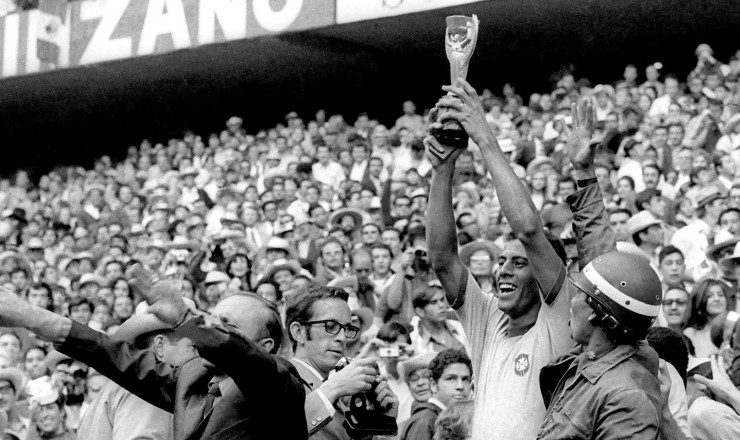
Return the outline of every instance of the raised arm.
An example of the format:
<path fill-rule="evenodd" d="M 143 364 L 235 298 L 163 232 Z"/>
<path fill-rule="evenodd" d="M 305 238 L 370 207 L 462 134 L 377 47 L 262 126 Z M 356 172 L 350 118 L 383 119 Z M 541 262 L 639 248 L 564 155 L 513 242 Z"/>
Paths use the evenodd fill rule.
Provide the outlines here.
<path fill-rule="evenodd" d="M 475 90 L 466 81 L 459 79 L 456 85 L 443 87 L 443 90 L 453 93 L 457 97 L 448 95 L 442 98 L 437 105 L 440 110 L 440 119 L 454 119 L 460 122 L 470 137 L 480 148 L 485 165 L 493 180 L 502 210 L 514 232 L 523 245 L 544 298 L 548 298 L 551 293 L 560 291 L 559 283 L 563 280 L 564 267 L 560 259 L 546 237 L 539 214 L 528 191 L 510 166 L 488 124 L 479 98 Z M 430 201 L 435 196 L 430 194 Z"/>
<path fill-rule="evenodd" d="M 174 381 L 175 373 L 172 367 L 157 362 L 153 352 L 146 350 L 137 350 L 125 342 L 112 340 L 104 334 L 93 330 L 88 327 L 46 310 L 29 304 L 9 290 L 0 287 L 0 326 L 11 327 L 22 327 L 28 329 L 47 341 L 57 343 L 60 351 L 94 368 L 102 374 L 143 399 L 169 412 L 173 410 Z"/>
<path fill-rule="evenodd" d="M 453 178 L 455 167 L 455 160 L 462 154 L 462 149 L 458 149 L 450 154 L 445 160 L 439 160 L 435 155 L 429 154 L 433 167 L 428 206 L 426 215 L 427 227 L 427 242 L 431 264 L 445 291 L 449 304 L 453 305 L 458 302 L 458 297 L 465 291 L 468 271 L 460 259 L 458 253 L 457 231 L 455 224 L 452 200 Z M 433 137 L 429 136 L 424 141 L 426 148 L 444 151 L 442 146 Z"/>
<path fill-rule="evenodd" d="M 174 397 L 177 372 L 172 366 L 157 361 L 154 352 L 147 350 L 138 350 L 125 341 L 113 341 L 106 335 L 76 322 L 72 322 L 70 331 L 64 342 L 58 345 L 59 351 L 90 366 L 103 375 L 140 398 L 170 413 L 174 412 Z"/>
<path fill-rule="evenodd" d="M 599 143 L 592 140 L 596 120 L 590 99 L 583 99 L 579 108 L 575 103 L 571 108 L 573 126 L 572 130 L 566 127 L 569 158 L 574 168 L 574 174 L 579 190 L 567 197 L 566 201 L 570 206 L 573 216 L 573 229 L 576 235 L 579 260 L 579 266 L 581 270 L 596 256 L 616 250 L 616 239 L 613 231 L 608 224 L 608 218 L 599 185 L 596 179 L 594 163 L 595 150 Z"/>

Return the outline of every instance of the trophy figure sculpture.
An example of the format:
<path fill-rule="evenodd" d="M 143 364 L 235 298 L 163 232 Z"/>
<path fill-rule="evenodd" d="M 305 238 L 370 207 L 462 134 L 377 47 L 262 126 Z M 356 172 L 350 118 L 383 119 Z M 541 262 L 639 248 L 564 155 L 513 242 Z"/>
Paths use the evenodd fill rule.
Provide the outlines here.
<path fill-rule="evenodd" d="M 466 79 L 470 60 L 476 45 L 479 25 L 479 20 L 475 14 L 471 17 L 456 15 L 446 17 L 445 49 L 450 65 L 450 84 L 454 85 L 457 78 Z M 454 148 L 467 148 L 468 142 L 468 135 L 460 124 L 453 120 L 440 120 L 443 127 L 431 130 L 431 134 L 444 146 L 448 147 L 443 154 L 433 151 L 433 153 L 443 158 L 447 157 Z"/>

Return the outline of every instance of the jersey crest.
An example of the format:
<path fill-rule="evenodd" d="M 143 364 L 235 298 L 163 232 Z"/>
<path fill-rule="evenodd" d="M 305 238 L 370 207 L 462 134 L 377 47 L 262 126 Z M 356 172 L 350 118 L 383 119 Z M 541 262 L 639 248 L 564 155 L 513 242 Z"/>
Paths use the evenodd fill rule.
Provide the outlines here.
<path fill-rule="evenodd" d="M 530 368 L 530 362 L 528 354 L 523 353 L 518 355 L 517 355 L 514 361 L 514 370 L 516 374 L 520 376 L 524 376 L 528 372 Z"/>

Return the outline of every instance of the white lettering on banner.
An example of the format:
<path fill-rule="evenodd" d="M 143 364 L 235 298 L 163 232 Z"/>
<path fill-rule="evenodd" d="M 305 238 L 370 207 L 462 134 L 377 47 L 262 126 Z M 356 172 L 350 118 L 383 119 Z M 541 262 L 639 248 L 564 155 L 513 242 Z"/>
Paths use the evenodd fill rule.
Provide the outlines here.
<path fill-rule="evenodd" d="M 337 0 L 336 5 L 336 10 L 337 24 L 348 23 L 359 21 L 399 15 L 441 8 L 475 2 L 480 0 Z"/>
<path fill-rule="evenodd" d="M 47 62 L 51 68 L 67 67 L 70 63 L 70 36 L 71 28 L 70 24 L 71 8 L 64 8 L 64 18 L 38 10 L 39 15 L 37 29 L 37 46 L 39 41 L 47 42 L 56 46 L 59 56 L 55 59 L 49 59 L 41 60 Z M 36 52 L 32 53 L 28 52 L 28 56 L 39 55 Z"/>
<path fill-rule="evenodd" d="M 38 49 L 37 43 L 38 37 L 36 30 L 38 29 L 38 23 L 39 15 L 38 10 L 31 10 L 28 14 L 28 24 L 26 54 L 26 62 L 25 73 L 34 73 L 40 71 L 40 61 L 37 55 Z"/>
<path fill-rule="evenodd" d="M 4 17 L 3 54 L 2 76 L 7 77 L 16 75 L 18 71 L 19 34 L 20 24 L 20 14 L 12 14 Z"/>
<path fill-rule="evenodd" d="M 183 5 L 181 0 L 150 0 L 145 18 L 138 49 L 137 55 L 146 55 L 154 53 L 157 37 L 166 34 L 170 34 L 172 38 L 175 49 L 179 49 L 191 47 L 192 43 L 190 37 Z"/>
<path fill-rule="evenodd" d="M 247 0 L 201 0 L 199 7 L 199 17 L 198 44 L 206 44 L 215 42 L 215 28 L 217 20 L 224 34 L 225 40 L 231 40 L 245 38 L 247 33 Z"/>
<path fill-rule="evenodd" d="M 303 7 L 303 0 L 287 0 L 283 8 L 278 11 L 273 10 L 270 4 L 270 0 L 253 0 L 253 8 L 255 17 L 260 26 L 271 32 L 280 32 L 289 28 L 299 15 Z"/>
<path fill-rule="evenodd" d="M 132 37 L 111 38 L 117 26 L 124 14 L 131 0 L 97 0 L 80 2 L 80 19 L 84 21 L 101 19 L 78 63 L 82 65 L 130 57 L 133 55 Z"/>

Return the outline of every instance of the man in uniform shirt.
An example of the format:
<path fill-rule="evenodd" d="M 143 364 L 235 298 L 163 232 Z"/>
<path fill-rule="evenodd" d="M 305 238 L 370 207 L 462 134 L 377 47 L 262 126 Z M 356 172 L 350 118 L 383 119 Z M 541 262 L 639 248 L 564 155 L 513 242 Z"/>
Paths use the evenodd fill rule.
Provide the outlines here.
<path fill-rule="evenodd" d="M 567 282 L 562 242 L 559 254 L 548 239 L 528 192 L 509 165 L 486 121 L 480 101 L 474 89 L 465 81 L 459 79 L 457 85 L 443 87 L 460 98 L 445 97 L 437 104 L 440 119 L 452 118 L 460 122 L 474 142 L 479 145 L 485 164 L 493 179 L 502 208 L 517 239 L 507 242 L 499 258 L 498 290 L 493 297 L 485 295 L 458 256 L 452 202 L 452 186 L 455 160 L 460 154 L 459 150 L 453 151 L 446 161 L 435 160 L 427 219 L 430 233 L 427 238 L 433 266 L 470 341 L 476 397 L 472 429 L 473 438 L 530 440 L 534 438 L 545 416 L 545 407 L 538 384 L 539 370 L 572 347 L 568 324 L 570 286 Z M 568 137 L 568 151 L 580 189 L 566 199 L 573 212 L 573 226 L 579 245 L 579 260 L 588 262 L 592 256 L 614 249 L 614 236 L 608 228 L 602 198 L 593 168 L 593 149 L 590 143 L 593 130 L 593 110 L 589 105 L 580 119 L 573 115 L 577 126 Z M 428 149 L 445 150 L 433 137 L 424 139 Z"/>

